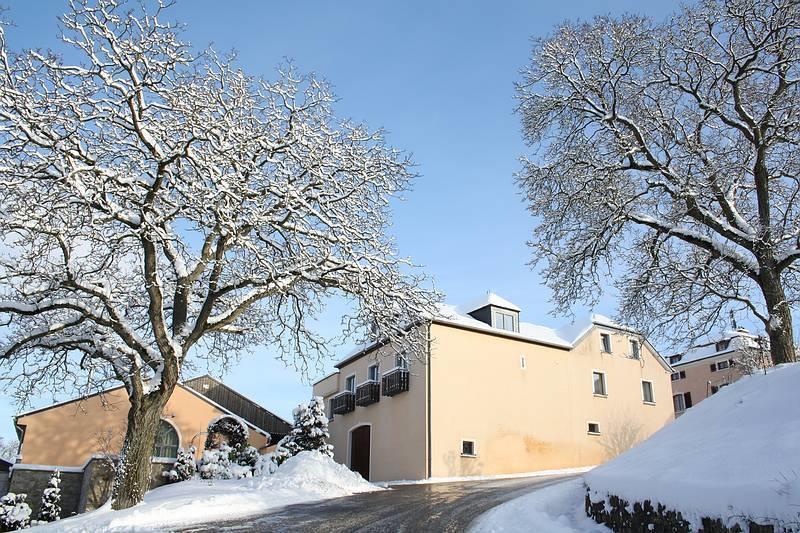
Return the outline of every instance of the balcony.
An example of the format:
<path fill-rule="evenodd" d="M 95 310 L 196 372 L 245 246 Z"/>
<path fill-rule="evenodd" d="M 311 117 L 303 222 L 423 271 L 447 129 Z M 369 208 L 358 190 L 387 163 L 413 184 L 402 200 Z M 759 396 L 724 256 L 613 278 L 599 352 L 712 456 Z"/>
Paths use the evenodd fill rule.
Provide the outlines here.
<path fill-rule="evenodd" d="M 360 406 L 366 406 L 378 402 L 380 399 L 380 383 L 374 380 L 370 380 L 358 386 L 356 390 L 355 399 L 355 405 Z"/>
<path fill-rule="evenodd" d="M 355 394 L 350 391 L 345 391 L 338 394 L 331 399 L 331 410 L 334 415 L 342 415 L 354 411 L 355 407 Z"/>
<path fill-rule="evenodd" d="M 384 374 L 382 378 L 382 387 L 384 396 L 392 396 L 409 390 L 409 370 L 401 368 L 396 368 Z"/>

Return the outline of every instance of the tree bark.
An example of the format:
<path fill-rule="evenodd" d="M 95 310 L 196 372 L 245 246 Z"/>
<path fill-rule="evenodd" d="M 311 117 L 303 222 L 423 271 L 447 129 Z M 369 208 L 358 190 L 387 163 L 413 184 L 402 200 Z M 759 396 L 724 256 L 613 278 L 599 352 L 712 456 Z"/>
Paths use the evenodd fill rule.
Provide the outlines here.
<path fill-rule="evenodd" d="M 769 320 L 766 327 L 770 341 L 770 351 L 772 361 L 774 365 L 796 361 L 791 310 L 786 298 L 781 279 L 778 274 L 766 269 L 762 269 L 761 282 L 761 287 L 768 308 Z"/>
<path fill-rule="evenodd" d="M 174 388 L 174 384 L 170 387 L 164 387 L 147 395 L 135 394 L 130 397 L 131 406 L 128 415 L 128 422 L 124 444 L 120 455 L 112 493 L 112 509 L 119 510 L 129 508 L 141 502 L 145 492 L 149 489 L 151 474 L 151 462 L 154 446 L 154 441 L 159 425 L 163 409 Z"/>

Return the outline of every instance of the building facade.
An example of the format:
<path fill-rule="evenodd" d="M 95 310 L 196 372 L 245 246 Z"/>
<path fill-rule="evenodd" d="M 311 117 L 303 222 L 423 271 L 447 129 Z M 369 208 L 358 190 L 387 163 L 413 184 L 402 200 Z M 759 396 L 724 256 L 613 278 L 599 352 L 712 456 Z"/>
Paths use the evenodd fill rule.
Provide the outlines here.
<path fill-rule="evenodd" d="M 725 331 L 722 336 L 714 341 L 698 345 L 683 353 L 670 356 L 669 361 L 674 370 L 671 376 L 672 383 L 673 405 L 676 416 L 680 416 L 688 409 L 717 392 L 722 388 L 734 382 L 755 369 L 771 366 L 771 360 L 766 346 L 760 346 L 757 338 L 744 329 Z"/>
<path fill-rule="evenodd" d="M 424 360 L 409 360 L 391 346 L 366 346 L 337 364 L 337 372 L 314 384 L 314 395 L 324 396 L 331 419 L 330 432 L 336 460 L 374 481 L 511 474 L 599 464 L 653 433 L 673 419 L 669 365 L 636 333 L 596 314 L 588 321 L 558 330 L 521 322 L 519 307 L 491 293 L 472 304 L 458 308 L 443 306 L 438 316 L 425 326 L 430 340 Z"/>
<path fill-rule="evenodd" d="M 104 504 L 110 494 L 114 463 L 124 440 L 129 404 L 126 393 L 121 386 L 84 398 L 63 402 L 17 415 L 14 420 L 20 444 L 17 460 L 11 470 L 9 492 L 28 494 L 27 502 L 36 514 L 41 495 L 52 473 L 59 469 L 62 477 L 62 510 L 65 515 L 94 509 Z M 176 460 L 178 449 L 196 448 L 196 459 L 202 455 L 209 422 L 230 416 L 245 423 L 249 430 L 249 443 L 263 453 L 292 428 L 290 424 L 210 376 L 202 376 L 178 384 L 164 408 L 153 451 L 151 488 L 164 483 L 162 472 L 171 468 Z"/>

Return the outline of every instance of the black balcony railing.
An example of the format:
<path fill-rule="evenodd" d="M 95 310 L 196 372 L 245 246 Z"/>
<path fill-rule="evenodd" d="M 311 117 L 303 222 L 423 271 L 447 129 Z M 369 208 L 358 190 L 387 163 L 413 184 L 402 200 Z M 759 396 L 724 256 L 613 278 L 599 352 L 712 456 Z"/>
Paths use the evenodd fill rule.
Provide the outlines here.
<path fill-rule="evenodd" d="M 399 393 L 409 390 L 409 373 L 408 369 L 398 368 L 385 373 L 382 378 L 382 388 L 384 396 L 393 396 Z"/>
<path fill-rule="evenodd" d="M 378 402 L 380 399 L 380 383 L 376 381 L 369 381 L 357 386 L 356 393 L 355 404 L 358 406 L 366 406 Z"/>
<path fill-rule="evenodd" d="M 355 408 L 355 397 L 354 392 L 346 391 L 338 394 L 331 399 L 331 410 L 334 415 L 340 415 L 352 412 Z"/>

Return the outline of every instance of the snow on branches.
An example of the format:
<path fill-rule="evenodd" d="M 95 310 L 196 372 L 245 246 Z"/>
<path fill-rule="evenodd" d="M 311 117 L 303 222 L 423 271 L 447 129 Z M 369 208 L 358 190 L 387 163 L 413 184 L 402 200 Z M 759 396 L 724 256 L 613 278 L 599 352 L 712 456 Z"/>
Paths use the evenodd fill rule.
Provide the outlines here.
<path fill-rule="evenodd" d="M 301 452 L 310 450 L 319 452 L 333 458 L 333 446 L 327 443 L 329 436 L 328 425 L 329 421 L 325 414 L 324 401 L 320 396 L 314 396 L 308 404 L 300 404 L 293 411 L 294 422 L 292 430 L 278 444 L 272 458 L 274 465 L 279 466 L 289 458 Z"/>
<path fill-rule="evenodd" d="M 798 299 L 797 259 L 800 255 L 800 113 L 800 5 L 789 0 L 709 1 L 687 7 L 663 24 L 632 16 L 564 24 L 548 37 L 536 41 L 531 62 L 518 85 L 519 106 L 525 138 L 538 153 L 526 160 L 518 179 L 533 214 L 540 218 L 532 244 L 560 309 L 566 310 L 575 302 L 594 303 L 606 276 L 614 279 L 622 298 L 621 318 L 648 333 L 673 333 L 667 337 L 692 340 L 711 331 L 733 311 L 750 314 L 765 323 L 776 362 L 794 359 L 790 308 Z"/>
<path fill-rule="evenodd" d="M 61 479 L 59 471 L 55 471 L 52 475 L 47 486 L 43 491 L 38 516 L 39 521 L 46 522 L 51 522 L 61 519 L 61 489 L 60 487 Z"/>
<path fill-rule="evenodd" d="M 163 9 L 147 14 L 138 3 L 75 0 L 63 18 L 64 42 L 83 56 L 81 63 L 68 63 L 60 56 L 31 50 L 13 54 L 0 28 L 0 224 L 0 319 L 9 332 L 0 339 L 0 363 L 7 382 L 13 374 L 19 399 L 38 389 L 70 389 L 111 379 L 122 380 L 131 394 L 145 395 L 175 381 L 186 354 L 199 343 L 211 357 L 223 362 L 257 342 L 272 345 L 284 360 L 305 371 L 327 344 L 310 326 L 327 296 L 341 295 L 354 301 L 354 312 L 345 321 L 345 335 L 373 334 L 403 340 L 410 324 L 432 308 L 434 294 L 421 288 L 423 281 L 397 253 L 386 231 L 390 221 L 390 202 L 408 188 L 414 176 L 407 155 L 386 145 L 383 133 L 335 117 L 334 96 L 326 82 L 287 67 L 271 82 L 251 76 L 210 49 L 196 54 L 175 25 L 164 21 Z"/>

